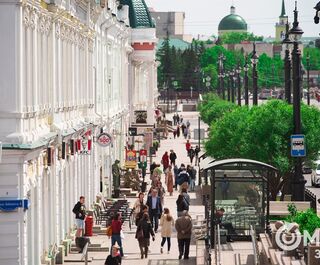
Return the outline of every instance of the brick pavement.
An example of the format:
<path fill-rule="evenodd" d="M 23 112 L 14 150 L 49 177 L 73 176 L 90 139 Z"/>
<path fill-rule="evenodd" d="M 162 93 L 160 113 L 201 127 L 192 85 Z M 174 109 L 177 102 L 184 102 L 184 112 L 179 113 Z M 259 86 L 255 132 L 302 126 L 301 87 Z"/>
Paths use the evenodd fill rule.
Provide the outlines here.
<path fill-rule="evenodd" d="M 195 242 L 192 242 L 190 248 L 190 260 L 178 260 L 178 247 L 175 229 L 172 235 L 171 244 L 171 249 L 170 254 L 167 254 L 166 245 L 164 247 L 164 253 L 160 254 L 161 230 L 160 226 L 155 241 L 150 243 L 150 253 L 148 259 L 140 259 L 140 252 L 137 240 L 135 238 L 135 225 L 132 226 L 132 230 L 130 230 L 127 224 L 124 228 L 125 239 L 123 241 L 124 254 L 126 255 L 122 262 L 123 265 L 157 265 L 196 264 L 196 249 Z M 189 160 L 186 153 L 185 144 L 186 140 L 181 136 L 177 139 L 174 139 L 171 133 L 168 139 L 161 141 L 161 145 L 156 156 L 152 159 L 156 162 L 160 164 L 161 158 L 165 151 L 169 151 L 170 149 L 174 149 L 177 155 L 177 162 L 179 166 L 182 163 L 189 164 Z M 201 204 L 200 195 L 198 195 L 194 192 L 190 192 L 191 204 L 189 214 L 195 219 L 197 215 L 204 215 L 204 208 Z M 174 191 L 173 196 L 165 195 L 164 206 L 170 209 L 173 216 L 176 220 L 176 200 L 178 195 L 178 191 Z M 89 257 L 93 259 L 89 264 L 95 265 L 104 264 L 104 261 L 108 254 L 108 253 L 89 252 Z M 91 243 L 100 243 L 104 246 L 111 246 L 111 240 L 105 236 L 97 235 L 92 237 L 91 238 Z M 185 117 L 184 121 L 190 120 L 192 130 L 197 125 L 198 113 L 193 112 L 191 113 L 181 113 Z M 133 203 L 136 199 L 129 198 L 128 200 Z M 146 180 L 149 181 L 149 175 L 147 175 Z M 82 263 L 71 263 L 74 264 L 84 264 Z M 162 178 L 164 184 L 164 175 Z M 193 140 L 190 141 L 193 145 Z"/>

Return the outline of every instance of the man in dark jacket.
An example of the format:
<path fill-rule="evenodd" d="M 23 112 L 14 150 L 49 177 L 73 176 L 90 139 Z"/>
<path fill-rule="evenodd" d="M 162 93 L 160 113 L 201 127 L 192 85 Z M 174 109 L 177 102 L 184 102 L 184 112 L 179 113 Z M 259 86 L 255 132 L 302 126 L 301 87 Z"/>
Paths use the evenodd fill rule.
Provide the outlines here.
<path fill-rule="evenodd" d="M 77 228 L 76 235 L 74 236 L 79 237 L 80 237 L 84 235 L 84 231 L 86 214 L 86 208 L 84 202 L 85 204 L 85 197 L 83 196 L 81 196 L 79 200 L 75 205 L 72 211 L 75 215 L 75 220 Z"/>
<path fill-rule="evenodd" d="M 149 215 L 152 226 L 153 229 L 154 227 L 154 232 L 157 233 L 159 223 L 159 219 L 162 213 L 162 206 L 160 197 L 158 195 L 158 191 L 155 189 L 153 189 L 151 193 L 152 194 L 148 196 L 146 205 L 149 207 Z"/>
<path fill-rule="evenodd" d="M 171 166 L 175 166 L 175 162 L 177 158 L 177 157 L 176 153 L 172 150 L 170 150 L 170 156 L 169 157 Z"/>
<path fill-rule="evenodd" d="M 181 259 L 183 255 L 185 259 L 189 259 L 189 253 L 190 245 L 192 230 L 192 221 L 190 216 L 189 216 L 187 211 L 183 211 L 182 216 L 177 219 L 175 223 L 175 227 L 177 232 L 178 245 L 179 249 L 179 259 Z"/>
<path fill-rule="evenodd" d="M 188 187 L 190 184 L 190 177 L 188 173 L 187 172 L 185 167 L 181 167 L 181 170 L 179 174 L 178 173 L 177 184 L 181 187 Z"/>

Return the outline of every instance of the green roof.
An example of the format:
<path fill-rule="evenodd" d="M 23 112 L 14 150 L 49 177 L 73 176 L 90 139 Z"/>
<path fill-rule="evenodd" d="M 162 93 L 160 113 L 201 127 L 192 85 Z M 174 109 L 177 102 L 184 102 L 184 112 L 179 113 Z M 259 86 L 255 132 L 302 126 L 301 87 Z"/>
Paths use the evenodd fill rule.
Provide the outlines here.
<path fill-rule="evenodd" d="M 170 37 L 169 42 L 170 47 L 174 46 L 176 49 L 185 50 L 190 47 L 190 43 L 187 42 L 180 39 L 175 38 L 171 38 Z M 164 41 L 164 39 L 160 39 L 158 42 L 157 47 L 157 49 L 161 48 Z"/>
<path fill-rule="evenodd" d="M 154 28 L 155 26 L 150 15 L 148 8 L 144 0 L 120 0 L 120 4 L 129 6 L 129 14 L 130 26 L 133 28 Z"/>
<path fill-rule="evenodd" d="M 231 14 L 223 18 L 219 24 L 218 28 L 219 32 L 221 30 L 247 30 L 247 24 L 244 19 L 240 16 L 235 14 Z"/>

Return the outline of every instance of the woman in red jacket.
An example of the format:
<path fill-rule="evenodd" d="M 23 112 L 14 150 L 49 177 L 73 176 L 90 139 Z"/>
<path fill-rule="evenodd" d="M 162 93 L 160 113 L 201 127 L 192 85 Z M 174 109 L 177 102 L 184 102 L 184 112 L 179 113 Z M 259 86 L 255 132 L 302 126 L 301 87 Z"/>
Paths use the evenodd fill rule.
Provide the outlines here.
<path fill-rule="evenodd" d="M 163 166 L 163 171 L 164 173 L 167 168 L 168 168 L 169 164 L 169 156 L 167 150 L 164 155 L 163 154 L 161 162 Z"/>
<path fill-rule="evenodd" d="M 112 230 L 111 245 L 111 250 L 116 241 L 117 242 L 120 248 L 120 256 L 123 257 L 123 252 L 121 236 L 122 225 L 121 216 L 119 213 L 116 213 L 112 221 L 111 226 Z"/>

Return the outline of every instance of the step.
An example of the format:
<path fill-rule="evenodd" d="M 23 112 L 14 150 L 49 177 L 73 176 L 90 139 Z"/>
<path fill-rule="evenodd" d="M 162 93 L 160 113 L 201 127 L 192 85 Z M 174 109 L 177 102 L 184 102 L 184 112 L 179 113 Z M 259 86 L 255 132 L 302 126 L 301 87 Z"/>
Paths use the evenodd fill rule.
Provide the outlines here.
<path fill-rule="evenodd" d="M 64 257 L 64 263 L 81 263 L 83 262 L 84 264 L 84 259 L 82 259 L 83 255 L 82 253 L 78 253 L 70 255 L 69 255 L 66 257 Z M 93 257 L 88 257 L 88 262 L 92 262 L 93 261 Z"/>
<path fill-rule="evenodd" d="M 88 248 L 88 252 L 109 252 L 109 247 L 93 247 L 89 246 Z M 76 252 L 80 250 L 76 247 L 72 247 L 71 250 L 71 252 Z"/>

